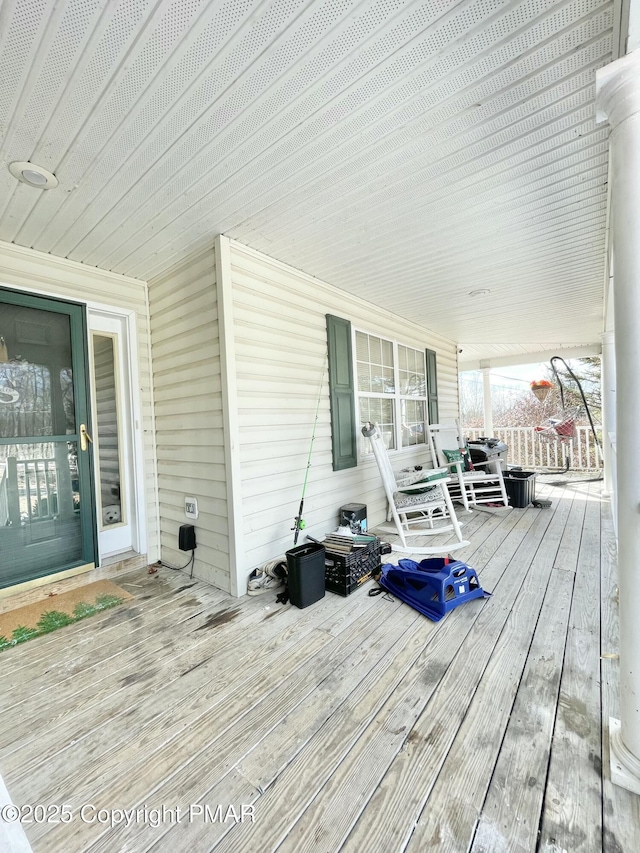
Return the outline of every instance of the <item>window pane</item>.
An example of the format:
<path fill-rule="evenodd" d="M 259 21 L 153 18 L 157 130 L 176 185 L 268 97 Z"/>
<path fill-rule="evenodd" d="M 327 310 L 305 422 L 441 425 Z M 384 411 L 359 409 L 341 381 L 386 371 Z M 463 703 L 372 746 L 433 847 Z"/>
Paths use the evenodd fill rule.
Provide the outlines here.
<path fill-rule="evenodd" d="M 393 415 L 393 401 L 382 398 L 361 398 L 359 407 L 360 421 L 360 426 L 369 421 L 377 425 L 388 449 L 395 449 L 395 423 Z M 372 452 L 369 440 L 360 434 L 361 454 L 366 455 Z"/>
<path fill-rule="evenodd" d="M 356 365 L 358 390 L 373 393 L 395 393 L 395 389 L 393 369 L 393 348 L 391 343 L 376 337 L 357 332 L 356 339 L 357 365 Z"/>
<path fill-rule="evenodd" d="M 370 369 L 368 364 L 364 364 L 361 362 L 357 362 L 357 378 L 358 390 L 363 391 L 371 391 L 371 386 Z"/>
<path fill-rule="evenodd" d="M 372 371 L 370 388 L 369 390 L 375 393 L 383 393 L 385 389 L 385 385 L 384 378 L 382 374 L 382 368 L 378 365 L 372 365 Z"/>
<path fill-rule="evenodd" d="M 356 332 L 356 357 L 357 361 L 365 362 L 369 362 L 368 336 L 360 332 Z"/>
<path fill-rule="evenodd" d="M 381 342 L 379 338 L 369 336 L 369 341 L 370 361 L 375 364 L 382 365 L 382 351 Z"/>
<path fill-rule="evenodd" d="M 425 419 L 425 403 L 421 400 L 401 400 L 401 422 L 402 446 L 405 447 L 420 444 L 424 444 L 426 440 L 424 423 Z"/>
<path fill-rule="evenodd" d="M 400 369 L 399 373 L 400 385 L 400 394 L 409 396 L 422 397 L 426 397 L 426 372 L 424 354 L 420 351 L 402 346 L 398 346 L 399 362 L 406 364 L 406 369 Z"/>
<path fill-rule="evenodd" d="M 73 434 L 75 430 L 75 415 L 72 378 L 71 329 L 69 315 L 10 304 L 3 304 L 0 317 L 0 437 L 6 438 Z"/>

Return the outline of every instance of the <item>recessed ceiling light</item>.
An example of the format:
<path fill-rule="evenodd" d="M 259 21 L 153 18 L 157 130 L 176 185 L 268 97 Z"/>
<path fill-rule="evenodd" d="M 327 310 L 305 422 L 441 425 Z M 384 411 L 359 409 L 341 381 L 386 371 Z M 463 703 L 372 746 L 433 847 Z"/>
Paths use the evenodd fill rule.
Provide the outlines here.
<path fill-rule="evenodd" d="M 50 189 L 58 186 L 58 179 L 49 171 L 33 163 L 21 161 L 16 161 L 9 164 L 9 170 L 14 177 L 32 187 L 42 189 Z"/>
<path fill-rule="evenodd" d="M 491 289 L 479 289 L 468 292 L 468 296 L 473 297 L 477 297 L 486 296 L 491 293 Z"/>

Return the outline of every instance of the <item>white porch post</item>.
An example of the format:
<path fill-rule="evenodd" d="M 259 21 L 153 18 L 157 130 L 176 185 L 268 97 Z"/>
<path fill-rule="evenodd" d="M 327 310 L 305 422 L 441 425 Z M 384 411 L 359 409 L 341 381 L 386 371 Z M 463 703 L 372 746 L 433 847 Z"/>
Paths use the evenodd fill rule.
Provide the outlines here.
<path fill-rule="evenodd" d="M 493 429 L 492 406 L 491 395 L 490 372 L 490 368 L 486 367 L 482 368 L 483 380 L 484 423 L 484 436 L 493 437 Z"/>
<path fill-rule="evenodd" d="M 616 433 L 616 370 L 614 336 L 614 332 L 608 331 L 601 336 L 602 343 L 601 366 L 602 411 L 603 431 L 602 439 L 604 458 L 604 491 L 606 495 L 611 495 L 614 487 L 614 478 L 612 467 L 616 464 L 609 436 Z"/>
<path fill-rule="evenodd" d="M 617 436 L 618 544 L 620 644 L 620 721 L 611 720 L 611 773 L 613 782 L 640 794 L 640 455 L 637 448 L 640 413 L 640 71 L 640 51 L 636 51 L 597 71 L 596 78 L 598 119 L 607 118 L 610 124 L 611 229 L 615 282 L 615 346 L 617 401 Z"/>

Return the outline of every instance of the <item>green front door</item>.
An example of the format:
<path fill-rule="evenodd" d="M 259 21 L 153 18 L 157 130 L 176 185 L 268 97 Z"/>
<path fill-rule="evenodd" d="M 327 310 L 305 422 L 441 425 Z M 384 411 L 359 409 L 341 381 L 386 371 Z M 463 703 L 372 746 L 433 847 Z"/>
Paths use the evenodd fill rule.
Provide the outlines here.
<path fill-rule="evenodd" d="M 90 433 L 87 379 L 87 333 L 84 307 L 78 304 L 20 293 L 0 288 L 0 589 L 94 562 L 96 537 L 92 477 L 92 456 L 87 437 Z"/>

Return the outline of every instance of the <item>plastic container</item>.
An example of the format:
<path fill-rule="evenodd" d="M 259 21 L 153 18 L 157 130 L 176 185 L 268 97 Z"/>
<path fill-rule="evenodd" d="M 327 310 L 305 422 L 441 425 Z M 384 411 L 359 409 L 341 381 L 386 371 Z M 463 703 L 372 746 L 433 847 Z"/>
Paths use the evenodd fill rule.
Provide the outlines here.
<path fill-rule="evenodd" d="M 524 508 L 531 504 L 535 498 L 535 472 L 510 470 L 504 473 L 504 482 L 510 505 L 515 508 Z"/>
<path fill-rule="evenodd" d="M 355 533 L 363 534 L 367 532 L 367 505 L 355 503 L 350 503 L 341 507 L 339 511 L 339 525 L 349 527 Z"/>
<path fill-rule="evenodd" d="M 295 547 L 286 552 L 288 571 L 288 584 L 290 601 L 295 606 L 302 609 L 323 598 L 325 594 L 325 549 L 322 544 L 310 543 Z"/>
<path fill-rule="evenodd" d="M 409 559 L 400 559 L 397 567 L 389 564 L 383 566 L 380 581 L 381 586 L 422 613 L 433 621 L 438 621 L 451 610 L 461 604 L 474 599 L 491 596 L 480 587 L 476 570 L 459 561 L 450 562 L 448 558 L 432 558 L 423 560 L 419 563 Z"/>
<path fill-rule="evenodd" d="M 380 565 L 380 543 L 377 538 L 364 548 L 357 549 L 346 555 L 326 552 L 325 563 L 325 588 L 330 591 L 342 596 L 347 596 L 371 577 L 371 572 Z"/>

